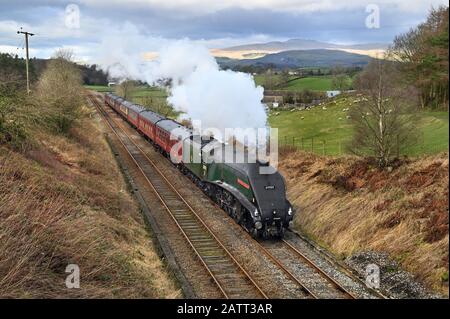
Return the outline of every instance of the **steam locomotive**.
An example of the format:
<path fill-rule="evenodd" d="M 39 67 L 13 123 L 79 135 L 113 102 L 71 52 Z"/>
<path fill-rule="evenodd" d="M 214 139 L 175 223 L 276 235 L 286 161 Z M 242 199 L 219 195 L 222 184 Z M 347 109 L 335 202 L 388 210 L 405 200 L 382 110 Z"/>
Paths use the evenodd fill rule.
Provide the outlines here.
<path fill-rule="evenodd" d="M 229 163 L 223 161 L 226 145 L 213 138 L 197 137 L 192 130 L 175 121 L 110 93 L 105 93 L 105 104 L 112 108 L 135 128 L 155 146 L 159 151 L 172 160 L 182 172 L 186 175 L 213 200 L 254 237 L 269 238 L 282 237 L 292 221 L 294 216 L 294 209 L 286 197 L 286 190 L 285 181 L 282 175 L 265 161 L 257 160 L 246 163 Z M 261 174 L 261 169 L 272 169 L 272 174 Z M 233 158 L 245 155 L 236 153 L 244 151 L 234 150 Z"/>

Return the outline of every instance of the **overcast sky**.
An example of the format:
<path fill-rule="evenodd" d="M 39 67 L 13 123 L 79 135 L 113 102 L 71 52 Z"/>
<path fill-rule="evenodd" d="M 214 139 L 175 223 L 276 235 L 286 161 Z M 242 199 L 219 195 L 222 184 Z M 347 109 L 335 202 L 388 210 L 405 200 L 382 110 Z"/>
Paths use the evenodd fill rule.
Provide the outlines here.
<path fill-rule="evenodd" d="M 51 56 L 56 48 L 67 47 L 73 49 L 78 59 L 95 64 L 95 51 L 101 41 L 116 41 L 120 47 L 128 33 L 139 34 L 139 38 L 146 50 L 151 49 L 158 39 L 187 38 L 200 42 L 211 48 L 220 48 L 240 44 L 297 38 L 311 39 L 337 43 L 347 43 L 391 42 L 395 35 L 406 31 L 424 20 L 431 6 L 448 5 L 448 1 L 438 0 L 381 0 L 377 1 L 355 0 L 202 0 L 76 0 L 72 1 L 52 0 L 36 0 L 32 1 L 12 0 L 0 0 L 0 52 L 11 52 L 23 56 L 23 37 L 16 33 L 20 27 L 37 34 L 30 40 L 31 55 L 44 58 Z M 365 23 L 367 16 L 373 12 L 369 4 L 375 4 L 379 10 L 379 28 L 367 28 Z M 77 7 L 80 13 L 78 21 L 76 17 Z"/>

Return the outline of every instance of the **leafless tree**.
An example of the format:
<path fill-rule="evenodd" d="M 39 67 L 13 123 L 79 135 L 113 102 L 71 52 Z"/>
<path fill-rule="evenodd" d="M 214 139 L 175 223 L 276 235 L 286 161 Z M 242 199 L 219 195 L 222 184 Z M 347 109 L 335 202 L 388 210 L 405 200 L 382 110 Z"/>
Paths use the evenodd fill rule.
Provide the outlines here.
<path fill-rule="evenodd" d="M 117 85 L 115 90 L 117 95 L 121 96 L 125 99 L 128 100 L 132 100 L 133 96 L 137 89 L 137 86 L 135 81 L 131 80 L 124 80 L 118 86 Z"/>
<path fill-rule="evenodd" d="M 336 66 L 331 69 L 332 77 L 332 84 L 334 89 L 340 90 L 342 91 L 348 89 L 350 85 L 350 80 L 349 76 L 345 73 L 345 68 L 339 65 Z"/>
<path fill-rule="evenodd" d="M 164 98 L 158 98 L 147 95 L 145 96 L 144 96 L 139 99 L 139 103 L 143 105 L 147 108 L 153 111 L 166 117 L 174 114 L 174 110 L 173 109 L 167 102 Z"/>
<path fill-rule="evenodd" d="M 355 86 L 362 94 L 358 105 L 351 108 L 350 117 L 354 125 L 354 136 L 349 150 L 358 155 L 368 155 L 376 157 L 381 168 L 390 164 L 393 158 L 397 156 L 403 148 L 408 146 L 415 141 L 415 109 L 417 105 L 417 94 L 414 89 L 406 85 L 402 85 L 401 73 L 397 71 L 397 63 L 386 60 L 373 60 L 355 81 Z"/>
<path fill-rule="evenodd" d="M 49 115 L 56 125 L 56 127 L 59 131 L 66 132 L 72 123 L 77 117 L 83 100 L 81 83 L 82 79 L 80 70 L 73 61 L 73 52 L 66 50 L 59 50 L 48 63 L 38 82 L 37 89 L 37 96 L 40 100 L 42 106 L 46 106 Z"/>
<path fill-rule="evenodd" d="M 74 62 L 75 55 L 72 49 L 58 49 L 54 54 L 52 58 L 54 59 L 58 59 L 63 60 L 69 62 Z"/>

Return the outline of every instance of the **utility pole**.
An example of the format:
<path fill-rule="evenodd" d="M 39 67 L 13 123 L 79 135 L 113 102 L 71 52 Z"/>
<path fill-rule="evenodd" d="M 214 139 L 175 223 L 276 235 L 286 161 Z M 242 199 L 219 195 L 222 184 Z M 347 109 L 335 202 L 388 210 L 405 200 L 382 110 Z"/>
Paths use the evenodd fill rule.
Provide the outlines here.
<path fill-rule="evenodd" d="M 27 94 L 31 93 L 30 92 L 29 77 L 29 45 L 28 38 L 29 36 L 33 36 L 34 34 L 29 32 L 23 31 L 22 32 L 22 27 L 20 31 L 17 31 L 17 34 L 23 34 L 25 35 L 26 53 L 26 72 L 27 90 Z"/>

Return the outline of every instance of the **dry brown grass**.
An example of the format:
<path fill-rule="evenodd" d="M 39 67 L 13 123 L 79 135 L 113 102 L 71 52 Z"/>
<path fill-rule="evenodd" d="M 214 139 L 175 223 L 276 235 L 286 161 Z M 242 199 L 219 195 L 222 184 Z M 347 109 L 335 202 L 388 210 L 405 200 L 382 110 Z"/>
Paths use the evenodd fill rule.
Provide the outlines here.
<path fill-rule="evenodd" d="M 138 208 L 128 191 L 113 157 L 95 121 L 86 117 L 79 125 L 71 129 L 69 137 L 57 136 L 36 132 L 40 145 L 25 154 L 14 152 L 4 146 L 0 146 L 0 297 L 15 298 L 132 298 L 171 298 L 180 296 L 180 290 L 166 271 L 154 248 Z M 65 285 L 65 268 L 70 263 L 79 264 L 81 275 L 81 289 L 67 289 Z"/>
<path fill-rule="evenodd" d="M 371 249 L 387 252 L 405 268 L 413 273 L 427 285 L 448 295 L 448 154 L 442 154 L 417 160 L 397 162 L 392 172 L 378 170 L 372 161 L 359 159 L 353 157 L 327 158 L 309 154 L 289 152 L 281 156 L 280 167 L 288 183 L 288 196 L 298 210 L 295 222 L 296 226 L 322 244 L 328 247 L 338 255 L 343 257 L 358 251 Z"/>

